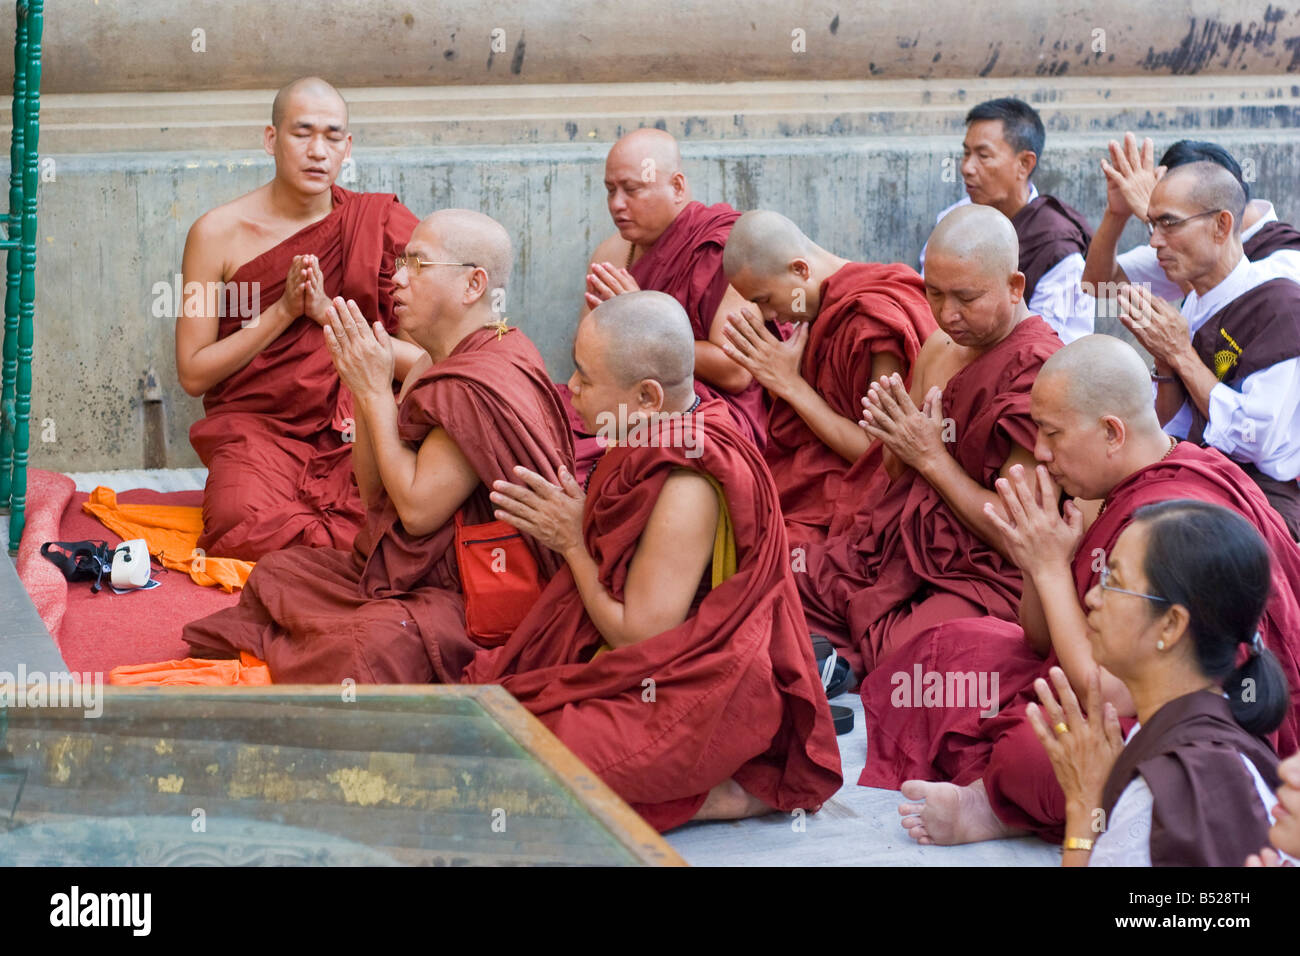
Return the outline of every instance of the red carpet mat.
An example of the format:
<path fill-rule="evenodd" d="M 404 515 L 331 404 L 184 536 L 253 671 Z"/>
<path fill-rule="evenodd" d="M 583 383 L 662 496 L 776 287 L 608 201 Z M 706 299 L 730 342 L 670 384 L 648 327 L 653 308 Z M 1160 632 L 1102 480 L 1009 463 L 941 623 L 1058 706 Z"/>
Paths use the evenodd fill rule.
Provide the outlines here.
<path fill-rule="evenodd" d="M 155 565 L 153 577 L 162 583 L 159 588 L 116 595 L 107 582 L 99 594 L 92 593 L 88 582 L 66 583 L 66 605 L 54 636 L 70 671 L 108 671 L 116 666 L 185 658 L 190 651 L 180 638 L 184 624 L 239 602 L 239 591 L 229 594 L 217 588 L 197 586 L 183 571 L 161 570 Z M 54 540 L 69 541 L 100 539 L 116 545 L 121 539 L 81 508 L 89 494 L 74 491 L 65 505 Z M 119 493 L 118 501 L 125 504 L 200 506 L 202 491 L 165 492 L 137 489 Z M 24 532 L 24 551 L 38 546 L 50 536 L 31 541 L 31 525 Z M 34 557 L 62 579 L 55 567 L 37 553 Z M 30 592 L 29 576 L 20 573 Z M 51 620 L 41 612 L 49 627 Z"/>

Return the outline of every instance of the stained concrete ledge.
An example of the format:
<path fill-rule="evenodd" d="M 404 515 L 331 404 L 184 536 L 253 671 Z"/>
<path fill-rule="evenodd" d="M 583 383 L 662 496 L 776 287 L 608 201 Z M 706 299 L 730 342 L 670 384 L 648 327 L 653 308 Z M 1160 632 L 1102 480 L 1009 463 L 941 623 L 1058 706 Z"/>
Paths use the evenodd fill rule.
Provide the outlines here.
<path fill-rule="evenodd" d="M 762 0 L 613 4 L 584 0 L 338 0 L 306 7 L 290 0 L 94 0 L 46 0 L 44 88 L 48 93 L 277 87 L 295 77 L 334 69 L 336 84 L 354 86 L 574 83 L 618 83 L 633 78 L 702 82 L 784 78 L 809 79 L 1186 75 L 1286 72 L 1300 66 L 1300 5 L 1293 0 L 1170 0 L 1156 5 L 1110 0 L 1076 3 L 873 0 Z M 13 16 L 0 16 L 0 48 L 12 49 Z"/>
<path fill-rule="evenodd" d="M 182 392 L 175 377 L 172 291 L 188 226 L 205 210 L 255 187 L 270 175 L 270 160 L 263 153 L 231 152 L 76 154 L 58 157 L 57 180 L 42 186 L 31 451 L 33 465 L 60 471 L 142 467 L 144 463 L 143 380 L 151 369 L 163 387 L 167 468 L 198 464 L 187 440 L 189 425 L 201 415 L 201 403 Z M 516 242 L 516 262 L 505 310 L 537 343 L 555 379 L 570 374 L 570 349 L 589 253 L 612 229 L 603 197 L 604 142 L 567 143 L 357 150 L 350 188 L 396 192 L 418 215 L 443 207 L 471 205 L 501 220 Z M 938 212 L 963 194 L 955 173 L 960 139 L 953 134 L 684 141 L 683 151 L 696 198 L 743 208 L 769 207 L 787 213 L 825 246 L 853 259 L 914 262 Z M 1190 132 L 1220 141 L 1253 166 L 1255 193 L 1274 200 L 1283 219 L 1295 216 L 1300 186 L 1300 149 L 1293 131 L 1210 128 L 1166 132 L 1156 138 L 1159 149 Z M 1051 135 L 1037 182 L 1041 190 L 1056 193 L 1096 223 L 1104 205 L 1104 186 L 1097 164 L 1111 131 Z M 1140 225 L 1131 224 L 1125 246 L 1147 241 Z"/>
<path fill-rule="evenodd" d="M 733 82 L 702 84 L 646 82 L 512 86 L 344 88 L 356 148 L 401 147 L 415 149 L 500 143 L 513 145 L 610 142 L 639 125 L 659 125 L 684 141 L 741 140 L 838 136 L 962 135 L 965 112 L 976 103 L 999 96 L 1018 95 L 1039 109 L 1050 136 L 1072 133 L 1183 129 L 1287 129 L 1300 127 L 1300 77 L 1283 74 L 1240 76 L 986 79 Z M 45 96 L 42 101 L 41 152 L 54 158 L 73 153 L 259 149 L 274 93 L 274 89 L 181 92 L 85 93 Z M 0 108 L 0 149 L 7 155 L 11 122 L 7 104 Z"/>

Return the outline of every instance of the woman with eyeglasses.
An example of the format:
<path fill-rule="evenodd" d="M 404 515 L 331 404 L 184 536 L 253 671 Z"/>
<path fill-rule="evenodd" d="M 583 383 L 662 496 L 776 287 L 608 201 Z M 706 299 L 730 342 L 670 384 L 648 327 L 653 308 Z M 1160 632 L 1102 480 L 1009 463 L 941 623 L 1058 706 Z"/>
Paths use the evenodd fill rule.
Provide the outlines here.
<path fill-rule="evenodd" d="M 1277 758 L 1263 736 L 1279 726 L 1290 705 L 1286 677 L 1255 631 L 1270 592 L 1270 555 L 1255 528 L 1234 512 L 1203 502 L 1180 500 L 1143 507 L 1117 541 L 1098 583 L 1086 596 L 1088 632 L 1095 661 L 1122 681 L 1132 695 L 1139 722 L 1124 740 L 1113 704 L 1102 706 L 1098 674 L 1088 689 L 1086 716 L 1060 668 L 1050 671 L 1056 694 L 1041 678 L 1035 685 L 1042 707 L 1030 704 L 1027 716 L 1047 751 L 1067 801 L 1064 865 L 1149 865 L 1238 866 L 1268 843 L 1279 782 Z"/>

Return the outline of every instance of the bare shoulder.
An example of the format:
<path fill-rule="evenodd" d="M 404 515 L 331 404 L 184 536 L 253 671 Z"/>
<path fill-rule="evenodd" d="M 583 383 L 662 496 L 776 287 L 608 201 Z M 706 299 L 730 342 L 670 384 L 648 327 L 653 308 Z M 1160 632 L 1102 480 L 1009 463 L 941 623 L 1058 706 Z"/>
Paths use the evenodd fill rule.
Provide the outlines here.
<path fill-rule="evenodd" d="M 711 481 L 701 473 L 687 468 L 677 468 L 672 471 L 660 492 L 654 511 L 656 521 L 669 523 L 676 528 L 696 528 L 702 521 L 712 535 L 716 523 L 719 507 L 717 494 Z"/>
<path fill-rule="evenodd" d="M 256 229 L 254 224 L 264 219 L 266 210 L 265 186 L 215 207 L 202 215 L 191 226 L 186 240 L 187 251 L 200 256 L 207 262 L 221 262 L 223 274 L 230 271 L 229 266 L 237 261 L 242 262 L 243 247 L 255 241 Z"/>
<path fill-rule="evenodd" d="M 593 252 L 589 261 L 591 263 L 608 261 L 619 267 L 626 263 L 631 244 L 616 232 L 600 243 Z"/>

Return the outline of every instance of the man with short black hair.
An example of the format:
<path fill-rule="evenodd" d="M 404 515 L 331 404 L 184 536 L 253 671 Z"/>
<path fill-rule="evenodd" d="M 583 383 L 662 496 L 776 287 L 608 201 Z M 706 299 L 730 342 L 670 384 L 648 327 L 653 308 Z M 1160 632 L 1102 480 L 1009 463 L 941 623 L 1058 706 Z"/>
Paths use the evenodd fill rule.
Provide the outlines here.
<path fill-rule="evenodd" d="M 991 206 L 1010 219 L 1019 239 L 1019 269 L 1025 276 L 1025 300 L 1031 313 L 1039 314 L 1067 342 L 1094 331 L 1095 300 L 1079 286 L 1092 233 L 1081 213 L 1052 196 L 1040 195 L 1032 180 L 1045 144 L 1045 130 L 1040 116 L 1030 105 L 1016 98 L 1000 98 L 975 105 L 967 115 L 961 172 L 968 196 L 939 213 L 939 221 L 958 207 L 972 203 Z M 926 252 L 923 248 L 920 258 L 923 272 Z"/>

